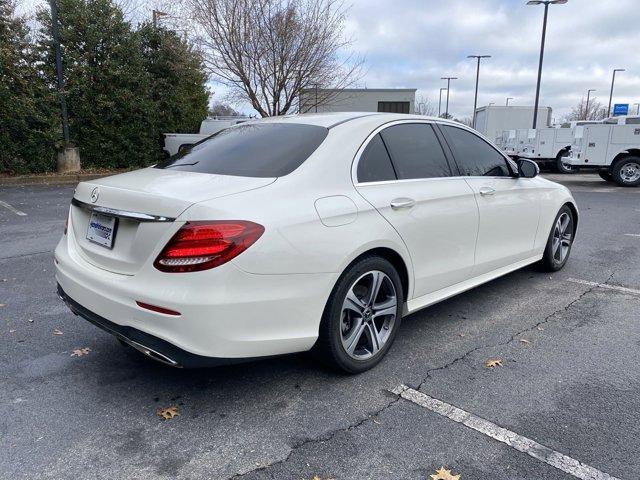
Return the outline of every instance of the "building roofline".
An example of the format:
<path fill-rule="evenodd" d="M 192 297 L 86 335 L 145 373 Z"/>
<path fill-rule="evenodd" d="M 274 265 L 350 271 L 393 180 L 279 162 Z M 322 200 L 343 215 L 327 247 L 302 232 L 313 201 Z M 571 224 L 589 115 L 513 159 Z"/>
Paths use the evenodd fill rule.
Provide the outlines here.
<path fill-rule="evenodd" d="M 333 89 L 319 88 L 318 91 L 345 92 L 415 92 L 418 90 L 415 88 L 364 88 L 348 89 L 350 88 L 342 89 Z M 300 93 L 311 92 L 315 92 L 315 88 L 302 89 Z"/>

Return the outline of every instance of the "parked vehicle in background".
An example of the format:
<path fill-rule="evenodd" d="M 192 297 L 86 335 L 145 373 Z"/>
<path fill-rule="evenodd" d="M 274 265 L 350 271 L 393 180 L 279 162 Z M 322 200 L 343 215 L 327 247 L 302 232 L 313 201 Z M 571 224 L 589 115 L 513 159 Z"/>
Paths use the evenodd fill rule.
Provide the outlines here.
<path fill-rule="evenodd" d="M 195 134 L 169 133 L 164 133 L 164 146 L 163 150 L 170 156 L 174 155 L 183 149 L 189 147 L 211 135 L 231 126 L 248 121 L 249 117 L 227 116 L 217 116 L 205 119 L 201 123 L 199 133 Z"/>
<path fill-rule="evenodd" d="M 601 123 L 603 122 L 594 120 L 592 121 L 578 121 L 566 122 L 556 127 L 542 128 L 534 130 L 532 134 L 533 138 L 528 143 L 524 144 L 522 149 L 516 153 L 518 156 L 536 161 L 539 165 L 553 168 L 562 173 L 576 173 L 579 167 L 573 167 L 565 163 L 564 159 L 568 156 L 576 135 L 580 137 L 582 131 L 581 126 Z"/>
<path fill-rule="evenodd" d="M 335 113 L 274 117 L 234 126 L 155 166 L 118 175 L 80 183 L 74 193 L 65 229 L 54 255 L 59 293 L 73 311 L 148 356 L 171 366 L 201 366 L 309 350 L 333 366 L 354 373 L 370 369 L 384 357 L 401 327 L 401 317 L 535 262 L 550 272 L 565 267 L 579 220 L 576 206 L 569 189 L 538 176 L 538 166 L 528 159 L 514 162 L 473 130 L 454 121 L 413 115 L 362 113 Z"/>
<path fill-rule="evenodd" d="M 574 167 L 598 169 L 598 173 L 604 180 L 614 182 L 622 186 L 640 186 L 640 117 L 631 117 L 606 119 L 602 124 L 581 126 L 581 135 L 576 135 L 569 156 L 565 157 L 564 162 Z"/>
<path fill-rule="evenodd" d="M 475 129 L 492 141 L 498 143 L 503 131 L 507 130 L 530 129 L 532 126 L 534 107 L 524 106 L 498 106 L 492 105 L 478 108 L 476 111 Z M 538 112 L 538 127 L 547 127 L 551 125 L 552 108 L 548 107 L 539 107 Z"/>

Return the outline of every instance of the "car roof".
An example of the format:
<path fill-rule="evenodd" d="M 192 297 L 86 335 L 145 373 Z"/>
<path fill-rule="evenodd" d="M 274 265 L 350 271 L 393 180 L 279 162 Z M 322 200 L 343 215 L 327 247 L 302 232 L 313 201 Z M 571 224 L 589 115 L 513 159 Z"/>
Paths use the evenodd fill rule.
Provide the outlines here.
<path fill-rule="evenodd" d="M 459 125 L 459 123 L 440 118 L 421 115 L 390 113 L 366 112 L 331 112 L 329 113 L 309 113 L 290 115 L 269 117 L 253 120 L 255 121 L 269 123 L 298 123 L 321 126 L 327 128 L 332 128 L 350 121 L 366 117 L 375 117 L 382 123 L 398 120 L 428 120 Z"/>

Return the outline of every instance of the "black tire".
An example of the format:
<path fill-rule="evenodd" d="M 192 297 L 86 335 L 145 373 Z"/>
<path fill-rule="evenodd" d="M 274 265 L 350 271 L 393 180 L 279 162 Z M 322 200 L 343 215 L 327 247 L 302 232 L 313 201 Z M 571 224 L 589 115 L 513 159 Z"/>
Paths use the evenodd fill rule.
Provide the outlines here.
<path fill-rule="evenodd" d="M 398 273 L 392 264 L 384 258 L 376 256 L 366 256 L 356 261 L 348 267 L 338 280 L 332 291 L 325 307 L 319 329 L 319 337 L 313 349 L 315 356 L 328 365 L 348 373 L 358 373 L 363 372 L 373 367 L 381 361 L 391 346 L 400 327 L 404 298 L 404 294 L 401 281 Z M 346 319 L 343 315 L 343 308 L 347 295 L 357 283 L 372 272 L 380 272 L 384 273 L 395 289 L 396 305 L 394 321 L 389 330 L 385 341 L 376 353 L 367 359 L 357 359 L 348 354 L 343 344 L 343 335 L 349 332 L 344 330 Z M 378 322 L 382 321 L 386 323 L 390 318 L 381 317 L 376 320 L 374 315 L 368 322 Z M 361 324 L 365 324 L 364 315 L 360 318 Z M 387 289 L 392 288 L 385 279 Z M 364 333 L 360 338 L 366 339 Z M 384 325 L 379 331 L 384 331 Z"/>
<path fill-rule="evenodd" d="M 565 174 L 574 174 L 579 171 L 579 167 L 568 165 L 563 163 L 562 160 L 564 157 L 568 156 L 569 152 L 560 152 L 556 158 L 556 168 L 558 172 Z"/>
<path fill-rule="evenodd" d="M 565 204 L 559 211 L 554 220 L 550 231 L 542 260 L 538 263 L 543 271 L 554 272 L 562 269 L 565 265 L 570 255 L 573 242 L 575 238 L 576 226 L 576 220 L 573 211 Z M 567 229 L 571 234 L 567 251 L 565 256 L 559 259 L 556 251 L 554 239 L 558 237 L 557 225 L 559 220 L 563 215 L 567 215 L 570 220 L 570 223 Z"/>
<path fill-rule="evenodd" d="M 614 182 L 613 176 L 612 176 L 611 172 L 607 169 L 602 169 L 598 171 L 598 175 L 604 180 L 608 182 Z"/>
<path fill-rule="evenodd" d="M 630 173 L 632 166 L 634 171 L 638 171 L 640 168 L 640 157 L 634 156 L 627 156 L 617 161 L 611 171 L 613 181 L 619 185 L 625 187 L 635 187 L 640 185 L 640 175 L 636 178 L 629 174 Z M 633 181 L 628 179 L 633 178 Z"/>

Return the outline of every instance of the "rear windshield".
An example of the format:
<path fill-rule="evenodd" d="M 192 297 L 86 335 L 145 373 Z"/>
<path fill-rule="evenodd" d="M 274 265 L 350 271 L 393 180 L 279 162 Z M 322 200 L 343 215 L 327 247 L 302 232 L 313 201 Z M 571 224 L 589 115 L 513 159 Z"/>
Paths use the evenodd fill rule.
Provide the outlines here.
<path fill-rule="evenodd" d="M 245 124 L 223 130 L 187 148 L 168 159 L 157 164 L 156 168 L 225 175 L 255 177 L 279 177 L 289 174 L 303 163 L 325 139 L 329 129 L 315 125 L 284 123 L 263 123 L 261 124 Z"/>

